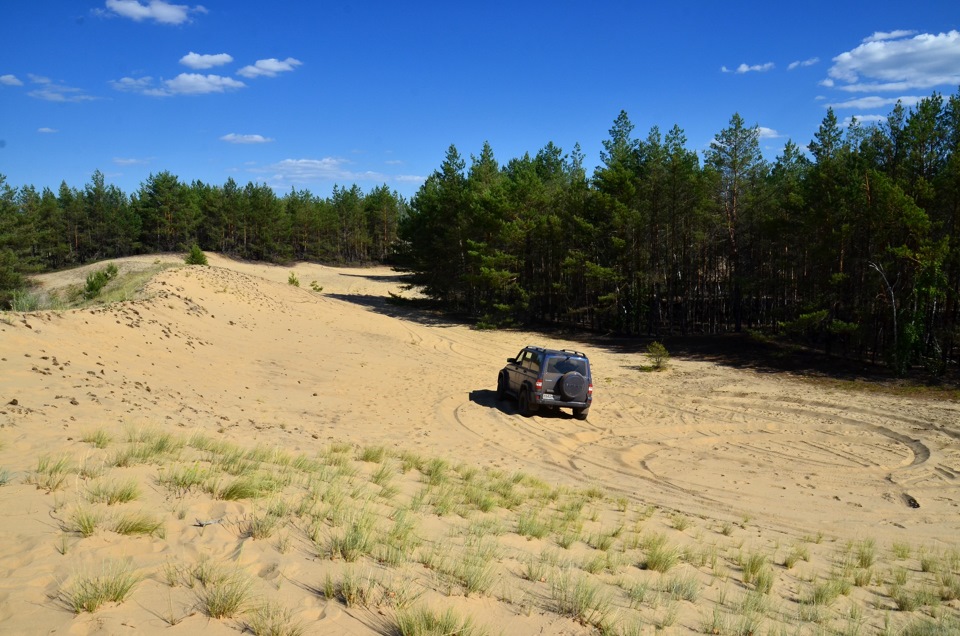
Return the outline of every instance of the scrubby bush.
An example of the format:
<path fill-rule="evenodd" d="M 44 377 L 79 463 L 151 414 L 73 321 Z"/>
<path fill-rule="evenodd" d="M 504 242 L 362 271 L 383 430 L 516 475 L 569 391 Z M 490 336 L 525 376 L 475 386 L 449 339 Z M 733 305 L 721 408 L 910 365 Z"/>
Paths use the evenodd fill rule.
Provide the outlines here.
<path fill-rule="evenodd" d="M 207 257 L 197 244 L 194 244 L 184 259 L 187 265 L 208 265 Z"/>
<path fill-rule="evenodd" d="M 288 279 L 288 284 L 294 286 L 299 287 L 300 283 L 298 278 L 294 272 L 290 272 Z"/>
<path fill-rule="evenodd" d="M 658 341 L 653 341 L 647 348 L 647 355 L 654 369 L 660 370 L 666 367 L 669 358 L 669 354 L 665 346 Z"/>
<path fill-rule="evenodd" d="M 86 300 L 90 300 L 99 295 L 108 282 L 117 276 L 118 270 L 115 264 L 111 263 L 104 269 L 89 274 L 86 279 L 86 283 L 83 295 Z"/>

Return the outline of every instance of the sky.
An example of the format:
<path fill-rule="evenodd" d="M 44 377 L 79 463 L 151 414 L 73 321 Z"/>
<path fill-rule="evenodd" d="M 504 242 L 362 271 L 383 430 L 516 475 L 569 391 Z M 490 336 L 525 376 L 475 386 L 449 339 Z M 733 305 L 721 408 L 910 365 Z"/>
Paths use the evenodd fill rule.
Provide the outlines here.
<path fill-rule="evenodd" d="M 384 184 L 409 199 L 441 164 L 451 143 L 468 163 L 489 142 L 500 165 L 553 143 L 569 154 L 579 142 L 589 174 L 601 161 L 602 144 L 621 110 L 627 111 L 637 138 L 645 138 L 654 125 L 666 134 L 675 124 L 684 130 L 689 148 L 702 154 L 735 113 L 760 130 L 763 153 L 773 161 L 789 139 L 805 149 L 831 106 L 839 120 L 879 121 L 900 99 L 907 108 L 936 91 L 948 97 L 960 91 L 960 10 L 955 0 L 787 3 L 679 0 L 669 2 L 473 0 L 435 2 L 204 0 L 202 5 L 163 0 L 3 0 L 0 46 L 0 171 L 9 186 L 59 189 L 61 182 L 82 190 L 95 171 L 130 195 L 153 174 L 168 170 L 182 181 L 267 183 L 282 196 L 293 188 L 328 197 L 335 185 L 357 185 L 365 192 Z"/>

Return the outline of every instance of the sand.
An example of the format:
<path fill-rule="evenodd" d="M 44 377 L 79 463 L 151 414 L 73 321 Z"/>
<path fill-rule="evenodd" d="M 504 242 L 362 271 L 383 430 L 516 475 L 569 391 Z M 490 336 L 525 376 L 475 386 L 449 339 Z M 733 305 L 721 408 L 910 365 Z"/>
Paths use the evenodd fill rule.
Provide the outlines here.
<path fill-rule="evenodd" d="M 922 565 L 923 555 L 942 555 L 940 575 L 955 574 L 960 522 L 960 404 L 829 389 L 789 375 L 741 369 L 689 357 L 671 359 L 665 372 L 645 372 L 646 357 L 610 342 L 514 331 L 482 331 L 387 301 L 388 294 L 415 295 L 387 268 L 340 269 L 311 264 L 280 267 L 210 256 L 210 267 L 181 266 L 177 256 L 117 260 L 122 274 L 163 261 L 176 265 L 153 276 L 139 299 L 75 310 L 4 313 L 0 322 L 0 469 L 8 480 L 0 491 L 0 634 L 236 633 L 250 626 L 250 612 L 212 619 L 198 598 L 202 585 L 189 575 L 204 559 L 243 572 L 254 584 L 254 598 L 276 600 L 308 634 L 396 634 L 398 579 L 417 582 L 419 606 L 454 609 L 491 633 L 595 633 L 598 621 L 564 612 L 555 597 L 557 562 L 534 582 L 524 577 L 524 564 L 549 552 L 585 559 L 603 528 L 622 528 L 612 541 L 621 561 L 595 577 L 609 588 L 614 633 L 703 631 L 715 609 L 730 616 L 729 632 L 744 610 L 733 602 L 753 589 L 741 574 L 743 552 L 762 551 L 777 576 L 762 616 L 763 632 L 783 624 L 791 634 L 841 628 L 850 607 L 860 607 L 865 633 L 881 629 L 891 610 L 898 625 L 932 616 L 960 617 L 955 598 L 899 612 L 889 580 L 898 567 L 911 573 L 906 588 L 936 588 L 944 582 Z M 579 541 L 569 550 L 559 546 L 555 536 L 525 537 L 515 533 L 518 511 L 419 516 L 420 553 L 432 544 L 435 551 L 477 518 L 499 519 L 494 583 L 487 592 L 469 593 L 451 582 L 450 572 L 419 557 L 396 569 L 367 556 L 345 564 L 305 538 L 310 524 L 290 513 L 270 540 L 249 537 L 249 521 L 268 506 L 265 499 L 222 500 L 207 492 L 173 493 L 161 484 L 164 471 L 205 456 L 189 446 L 173 459 L 114 466 L 117 452 L 158 431 L 186 440 L 198 434 L 245 449 L 266 448 L 294 456 L 328 457 L 349 447 L 354 483 L 370 482 L 379 462 L 360 460 L 361 451 L 382 446 L 397 466 L 403 453 L 444 460 L 461 474 L 526 475 L 537 488 L 593 493 Z M 564 412 L 521 418 L 514 403 L 495 400 L 496 376 L 506 359 L 528 343 L 587 351 L 594 369 L 595 403 L 585 423 Z M 689 572 L 701 583 L 697 599 L 628 599 L 631 579 L 661 589 L 664 575 L 642 569 L 644 538 L 658 534 L 688 550 L 673 572 Z M 864 543 L 876 545 L 875 579 L 832 604 L 818 622 L 797 616 L 807 591 Z M 75 614 L 67 599 L 79 580 L 109 563 L 127 563 L 142 579 L 126 600 Z M 127 511 L 152 513 L 164 529 L 149 536 L 114 533 L 106 520 L 87 538 L 70 525 L 77 510 L 96 510 L 105 520 Z M 327 599 L 323 583 L 346 573 L 376 581 L 377 600 L 348 604 L 341 593 Z M 382 524 L 390 524 L 391 510 L 414 495 L 427 479 L 416 469 L 396 474 L 397 495 L 374 502 Z M 91 485 L 130 479 L 141 485 L 136 501 L 113 505 L 91 501 Z M 36 482 L 43 457 L 67 457 L 73 467 L 55 489 Z M 100 265 L 40 277 L 45 290 L 76 284 Z M 803 545 L 809 557 L 788 569 L 784 556 Z M 104 450 L 87 441 L 97 430 L 111 437 Z M 326 521 L 325 534 L 336 536 L 336 521 Z M 696 549 L 712 554 L 706 559 L 689 558 Z M 301 286 L 287 284 L 293 271 Z"/>

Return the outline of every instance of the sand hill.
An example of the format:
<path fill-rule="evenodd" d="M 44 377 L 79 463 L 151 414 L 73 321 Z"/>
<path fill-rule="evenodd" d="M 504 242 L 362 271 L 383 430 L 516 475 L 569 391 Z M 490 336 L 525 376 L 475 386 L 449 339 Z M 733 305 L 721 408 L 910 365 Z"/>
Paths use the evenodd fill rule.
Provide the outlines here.
<path fill-rule="evenodd" d="M 794 377 L 739 369 L 697 359 L 672 359 L 666 372 L 642 372 L 646 357 L 615 345 L 512 331 L 479 331 L 388 302 L 388 293 L 410 296 L 390 269 L 336 269 L 307 263 L 285 268 L 210 257 L 210 267 L 185 266 L 173 257 L 117 260 L 121 280 L 165 262 L 136 299 L 72 310 L 0 314 L 0 634 L 221 634 L 240 633 L 367 634 L 430 633 L 431 618 L 490 634 L 688 633 L 868 633 L 926 626 L 948 632 L 960 625 L 960 404 L 826 389 Z M 595 376 L 595 404 L 586 423 L 563 413 L 524 418 L 494 396 L 496 375 L 506 359 L 528 342 L 587 351 Z M 41 277 L 47 291 L 78 285 L 100 265 Z"/>

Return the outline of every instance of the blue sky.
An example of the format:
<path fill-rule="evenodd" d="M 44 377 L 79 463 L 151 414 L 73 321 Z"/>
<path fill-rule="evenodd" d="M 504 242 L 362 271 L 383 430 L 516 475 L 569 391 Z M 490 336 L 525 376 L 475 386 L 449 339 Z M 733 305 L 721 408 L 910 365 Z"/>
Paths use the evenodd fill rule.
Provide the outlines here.
<path fill-rule="evenodd" d="M 761 129 L 764 152 L 773 160 L 789 138 L 805 149 L 831 104 L 841 121 L 854 115 L 870 121 L 889 112 L 898 97 L 908 106 L 935 91 L 954 95 L 960 85 L 960 12 L 955 1 L 899 2 L 658 2 L 395 2 L 272 2 L 245 0 L 204 0 L 202 5 L 160 0 L 6 0 L 3 4 L 4 35 L 0 42 L 0 172 L 11 186 L 59 187 L 61 181 L 82 189 L 95 170 L 130 194 L 152 173 L 169 170 L 185 182 L 266 182 L 282 194 L 294 187 L 327 197 L 334 184 L 358 184 L 365 192 L 383 183 L 409 198 L 440 164 L 450 143 L 469 161 L 488 140 L 501 164 L 553 142 L 567 152 L 579 141 L 591 172 L 615 117 L 625 109 L 642 139 L 654 124 L 666 133 L 675 123 L 685 130 L 689 148 L 702 151 L 736 112 Z"/>

